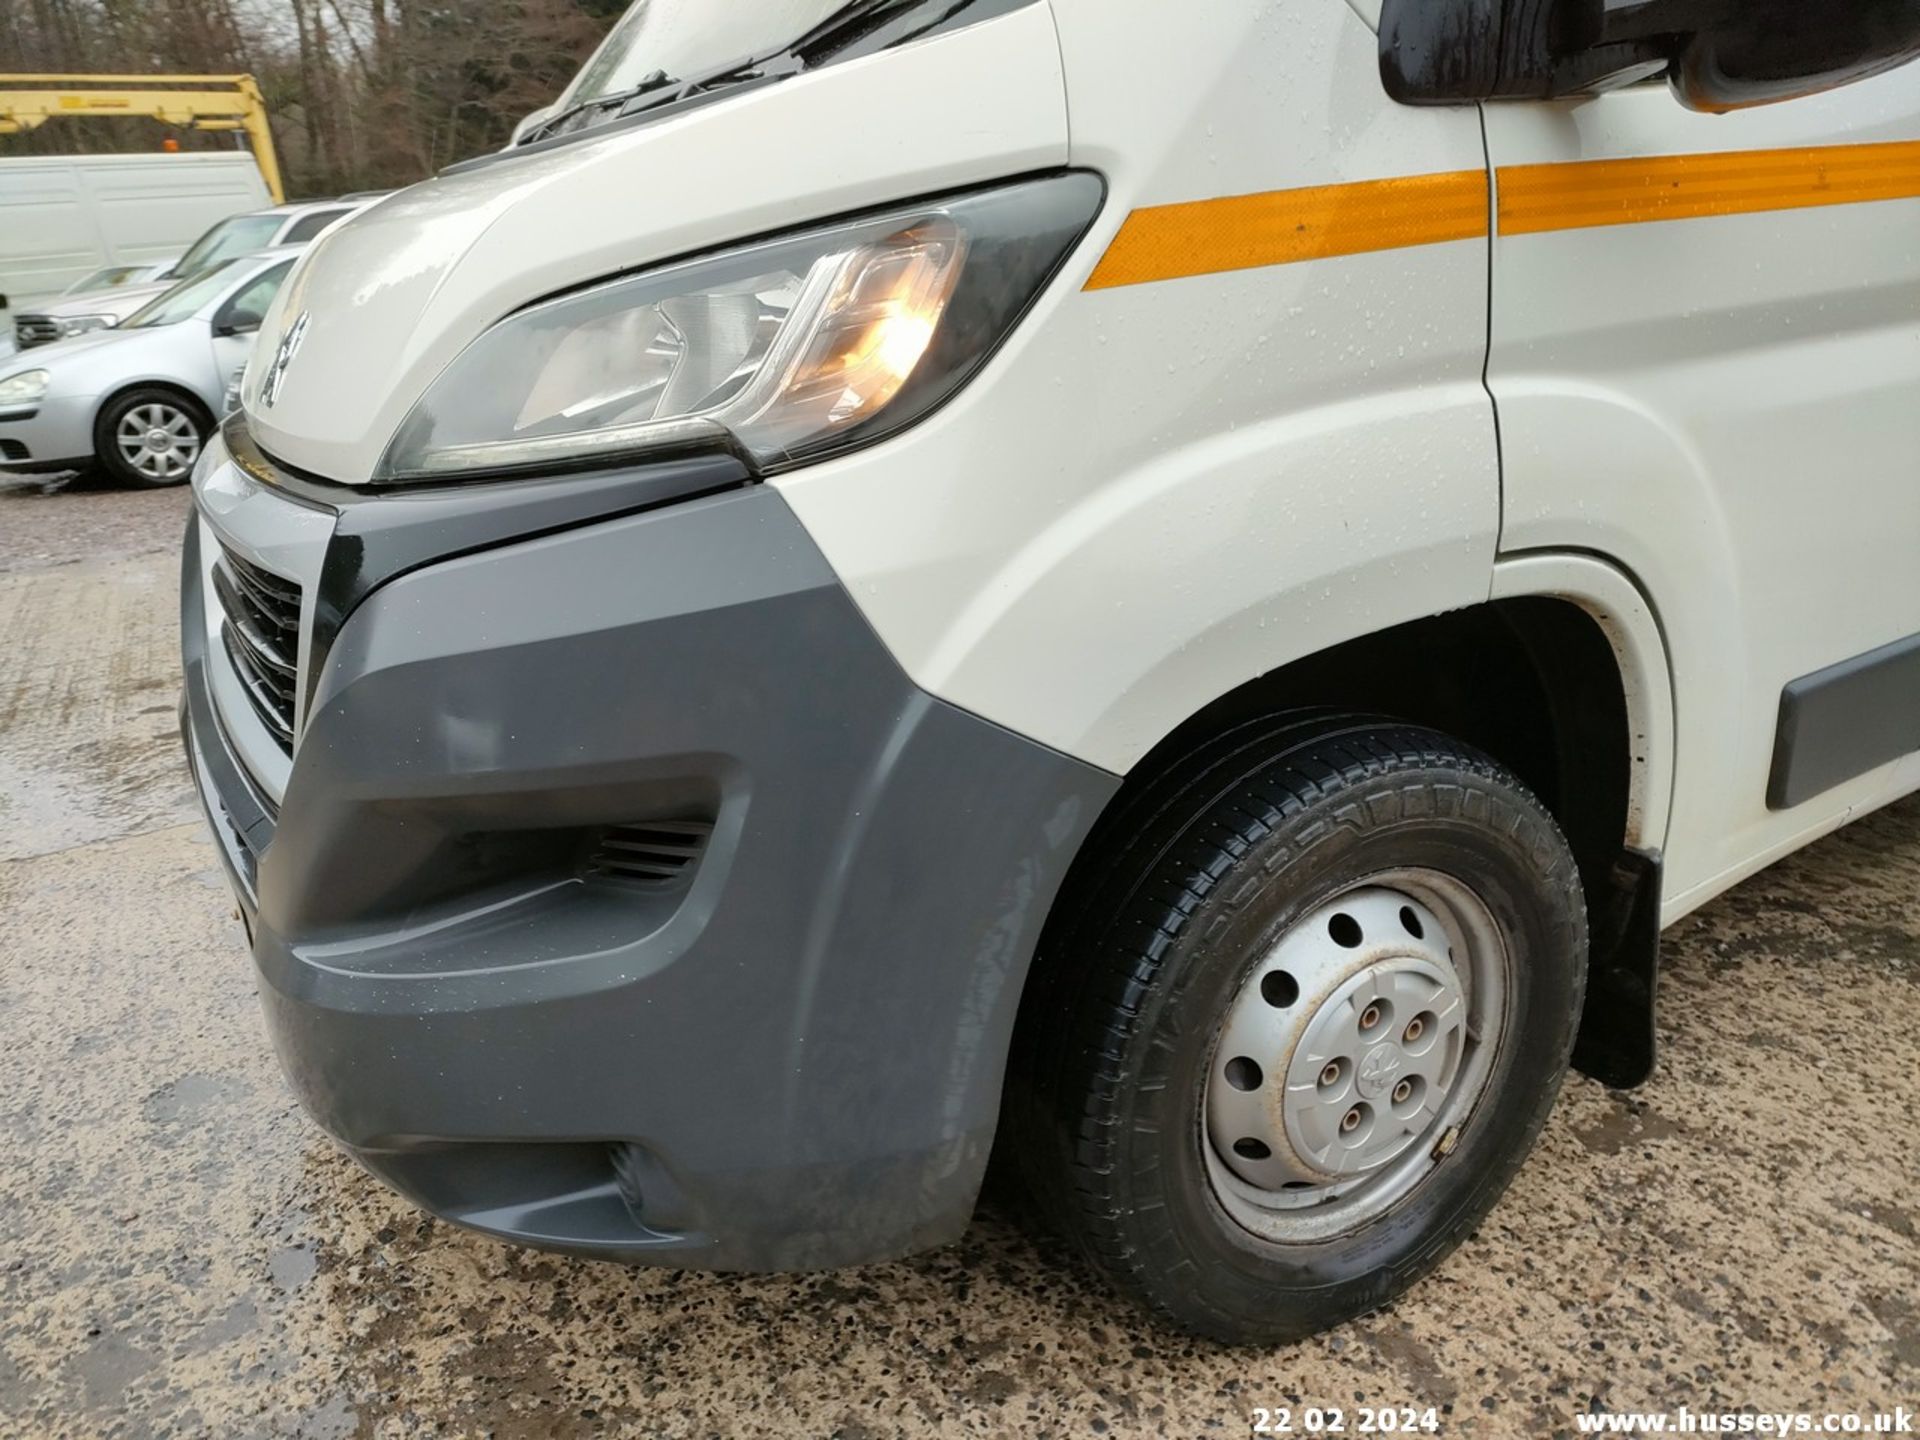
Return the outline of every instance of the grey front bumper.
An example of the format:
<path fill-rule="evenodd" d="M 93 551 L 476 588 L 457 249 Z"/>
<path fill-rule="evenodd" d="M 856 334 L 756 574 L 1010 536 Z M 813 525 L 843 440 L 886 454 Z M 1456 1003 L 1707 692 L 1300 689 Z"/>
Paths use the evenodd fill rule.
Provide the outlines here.
<path fill-rule="evenodd" d="M 307 1109 L 374 1172 L 431 1210 L 506 1239 L 617 1258 L 718 1268 L 797 1268 L 871 1261 L 954 1238 L 970 1216 L 991 1140 L 1009 1036 L 1028 962 L 1056 888 L 1117 779 L 933 699 L 910 684 L 775 491 L 755 486 L 446 559 L 388 581 L 351 609 L 325 657 L 279 813 L 247 784 L 207 699 L 205 626 L 185 625 L 186 735 L 202 794 L 247 907 L 262 995 L 282 1065 Z M 713 829 L 686 873 L 666 884 L 611 884 L 582 862 L 607 828 L 694 817 Z M 183 606 L 197 616 L 201 570 L 190 533 Z"/>
<path fill-rule="evenodd" d="M 56 397 L 43 400 L 30 407 L 16 407 L 0 414 L 0 449 L 0 470 L 24 473 L 69 469 L 91 463 L 93 456 L 92 425 L 99 406 L 98 396 L 79 397 Z M 7 368 L 31 369 L 31 363 Z"/>

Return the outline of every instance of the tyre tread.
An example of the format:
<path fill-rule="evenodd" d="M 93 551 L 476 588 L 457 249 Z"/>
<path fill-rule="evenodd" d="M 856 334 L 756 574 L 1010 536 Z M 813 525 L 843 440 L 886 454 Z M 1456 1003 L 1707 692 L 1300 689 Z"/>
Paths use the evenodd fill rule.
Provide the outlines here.
<path fill-rule="evenodd" d="M 1405 815 L 1416 804 L 1438 819 L 1471 820 L 1484 801 L 1484 823 L 1521 843 L 1547 885 L 1566 899 L 1564 941 L 1584 965 L 1585 923 L 1577 867 L 1550 815 L 1507 768 L 1470 746 L 1423 727 L 1371 717 L 1332 714 L 1268 729 L 1266 739 L 1205 749 L 1147 789 L 1108 835 L 1101 876 L 1066 916 L 1048 956 L 1049 992 L 1040 1003 L 1057 1044 L 1030 1044 L 1014 1083 L 1034 1087 L 1018 1107 L 1013 1149 L 1027 1189 L 1042 1217 L 1123 1291 L 1168 1324 L 1230 1340 L 1246 1339 L 1244 1319 L 1206 1305 L 1199 1288 L 1174 1283 L 1181 1267 L 1195 1264 L 1168 1229 L 1162 1249 L 1179 1254 L 1172 1267 L 1145 1240 L 1142 1209 L 1123 1194 L 1121 1103 L 1166 960 L 1215 891 L 1237 879 L 1249 891 L 1336 826 L 1367 828 L 1354 791 L 1402 773 L 1410 783 L 1374 797 Z M 1481 1186 L 1497 1197 L 1535 1140 L 1563 1077 L 1578 1005 L 1556 1047 L 1562 1058 L 1528 1124 L 1524 1139 Z M 1395 1291 L 1429 1268 L 1480 1222 L 1485 1206 L 1468 1206 L 1454 1224 L 1424 1239 L 1411 1262 L 1397 1267 Z M 1268 846 L 1256 867 L 1245 861 L 1287 824 L 1319 810 L 1321 820 L 1284 845 Z M 1272 1325 L 1260 1338 L 1287 1338 L 1320 1327 L 1310 1319 L 1300 1326 Z M 1225 785 L 1207 782 L 1236 764 L 1242 773 Z"/>

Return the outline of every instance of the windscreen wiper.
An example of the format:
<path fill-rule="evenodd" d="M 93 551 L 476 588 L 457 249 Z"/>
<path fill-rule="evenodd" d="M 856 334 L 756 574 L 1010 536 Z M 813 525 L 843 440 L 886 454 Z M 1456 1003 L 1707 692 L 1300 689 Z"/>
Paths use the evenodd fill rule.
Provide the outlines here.
<path fill-rule="evenodd" d="M 777 63 L 787 52 L 783 50 L 728 63 L 689 79 L 666 82 L 628 97 L 616 112 L 622 117 L 658 108 L 723 90 L 773 79 L 797 71 L 801 66 L 781 67 Z"/>
<path fill-rule="evenodd" d="M 656 70 L 632 86 L 580 101 L 544 119 L 521 139 L 520 144 L 526 144 L 558 134 L 567 122 L 586 112 L 621 107 L 654 91 L 677 83 L 662 70 Z"/>
<path fill-rule="evenodd" d="M 928 8 L 926 0 L 850 0 L 784 48 L 787 52 L 806 58 L 808 63 L 816 63 L 871 33 L 888 20 L 906 12 Z M 963 8 L 972 0 L 961 0 L 958 4 L 950 6 L 943 18 Z"/>
<path fill-rule="evenodd" d="M 723 65 L 687 80 L 648 84 L 621 103 L 618 112 L 622 117 L 719 91 L 800 73 L 870 34 L 898 14 L 927 8 L 927 0 L 850 0 L 798 38 L 769 51 Z M 960 0 L 961 8 L 972 0 Z"/>
<path fill-rule="evenodd" d="M 610 112 L 621 118 L 722 91 L 786 77 L 813 67 L 876 32 L 890 20 L 906 14 L 929 9 L 927 0 L 850 0 L 808 31 L 777 49 L 729 62 L 691 78 L 677 79 L 658 69 L 631 87 L 578 103 L 541 123 L 522 140 L 523 145 L 580 127 L 567 124 L 586 112 Z M 927 22 L 930 29 L 969 7 L 975 0 L 953 0 Z"/>
<path fill-rule="evenodd" d="M 812 68 L 880 31 L 889 21 L 903 15 L 931 10 L 927 0 L 851 0 L 805 33 L 774 50 L 724 65 L 691 79 L 651 86 L 622 103 L 618 113 L 623 117 L 724 90 L 790 76 Z M 971 5 L 975 0 L 952 0 L 925 28 L 937 25 Z"/>

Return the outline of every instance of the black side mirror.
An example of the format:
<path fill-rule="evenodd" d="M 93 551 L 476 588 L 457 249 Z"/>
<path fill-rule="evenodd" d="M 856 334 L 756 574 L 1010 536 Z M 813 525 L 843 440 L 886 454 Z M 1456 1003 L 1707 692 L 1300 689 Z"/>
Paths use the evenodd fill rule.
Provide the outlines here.
<path fill-rule="evenodd" d="M 1407 104 L 1460 104 L 1492 99 L 1537 99 L 1593 92 L 1665 73 L 1682 103 L 1694 109 L 1720 111 L 1816 93 L 1892 68 L 1920 55 L 1920 0 L 1659 0 L 1384 0 L 1379 33 L 1382 80 L 1391 98 Z"/>
<path fill-rule="evenodd" d="M 258 318 L 244 317 L 237 317 L 215 324 L 214 335 L 225 338 L 254 333 L 258 330 L 260 322 Z"/>
<path fill-rule="evenodd" d="M 1728 110 L 1821 92 L 1891 69 L 1920 56 L 1920 0 L 1831 0 L 1822 4 L 1769 2 L 1752 4 L 1753 16 L 1697 29 L 1676 57 L 1670 73 L 1675 93 L 1689 108 L 1712 111 Z"/>

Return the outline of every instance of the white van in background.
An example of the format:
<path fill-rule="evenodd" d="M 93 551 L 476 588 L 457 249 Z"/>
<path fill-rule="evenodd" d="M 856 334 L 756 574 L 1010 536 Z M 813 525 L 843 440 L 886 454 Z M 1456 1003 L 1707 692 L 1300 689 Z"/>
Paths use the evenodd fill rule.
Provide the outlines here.
<path fill-rule="evenodd" d="M 229 215 L 266 206 L 272 201 L 252 156 L 239 152 L 0 158 L 0 310 L 55 296 L 90 273 L 109 264 L 136 264 L 180 253 L 213 224 Z"/>

